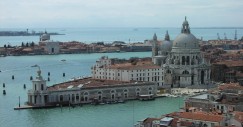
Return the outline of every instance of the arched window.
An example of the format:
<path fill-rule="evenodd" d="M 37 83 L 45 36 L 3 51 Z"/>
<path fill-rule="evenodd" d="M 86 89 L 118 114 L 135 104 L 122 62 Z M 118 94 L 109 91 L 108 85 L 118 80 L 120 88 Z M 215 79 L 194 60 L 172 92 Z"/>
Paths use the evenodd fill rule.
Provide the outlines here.
<path fill-rule="evenodd" d="M 186 62 L 185 57 L 185 56 L 182 56 L 182 65 L 185 65 L 185 60 Z"/>
<path fill-rule="evenodd" d="M 41 90 L 44 90 L 44 86 L 45 85 L 41 84 Z"/>
<path fill-rule="evenodd" d="M 115 95 L 113 93 L 111 96 L 111 99 L 115 99 Z"/>
<path fill-rule="evenodd" d="M 190 57 L 188 55 L 186 59 L 186 64 L 189 65 L 190 61 Z"/>
<path fill-rule="evenodd" d="M 124 95 L 124 98 L 128 98 L 128 94 L 126 92 Z"/>
<path fill-rule="evenodd" d="M 63 100 L 63 95 L 60 95 L 60 102 L 64 101 Z"/>
<path fill-rule="evenodd" d="M 79 100 L 79 94 L 76 94 L 76 100 Z"/>
<path fill-rule="evenodd" d="M 169 74 L 172 72 L 169 70 L 165 71 Z"/>
<path fill-rule="evenodd" d="M 88 96 L 84 97 L 84 101 L 88 101 L 88 97 L 86 97 Z"/>
<path fill-rule="evenodd" d="M 126 89 L 125 88 L 123 92 L 126 93 L 129 91 Z"/>
<path fill-rule="evenodd" d="M 181 73 L 183 74 L 188 74 L 190 73 L 186 70 Z"/>
<path fill-rule="evenodd" d="M 75 94 L 72 94 L 72 102 L 76 101 L 75 100 Z"/>
<path fill-rule="evenodd" d="M 88 92 L 84 92 L 83 96 L 84 94 L 84 96 L 88 96 Z"/>
<path fill-rule="evenodd" d="M 102 92 L 100 91 L 96 93 L 98 94 L 98 100 L 101 100 L 102 98 Z"/>

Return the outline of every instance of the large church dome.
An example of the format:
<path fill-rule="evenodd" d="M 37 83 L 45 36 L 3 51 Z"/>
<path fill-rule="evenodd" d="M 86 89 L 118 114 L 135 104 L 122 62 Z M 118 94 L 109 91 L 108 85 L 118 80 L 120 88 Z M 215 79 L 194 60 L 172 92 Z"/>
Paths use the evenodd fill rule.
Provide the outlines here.
<path fill-rule="evenodd" d="M 194 35 L 190 34 L 182 33 L 181 34 L 177 36 L 173 43 L 173 47 L 184 48 L 199 48 L 199 43 L 197 39 Z"/>
<path fill-rule="evenodd" d="M 173 47 L 177 48 L 192 49 L 198 48 L 199 50 L 199 43 L 197 39 L 194 35 L 190 33 L 190 29 L 188 21 L 187 21 L 185 17 L 185 20 L 182 25 L 182 27 L 181 34 L 177 36 L 175 40 L 173 42 Z"/>

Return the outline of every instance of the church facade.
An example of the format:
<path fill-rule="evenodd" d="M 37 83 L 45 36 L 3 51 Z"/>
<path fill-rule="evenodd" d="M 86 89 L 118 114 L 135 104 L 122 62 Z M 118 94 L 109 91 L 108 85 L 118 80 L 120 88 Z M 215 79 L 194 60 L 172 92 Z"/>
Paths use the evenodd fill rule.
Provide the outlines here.
<path fill-rule="evenodd" d="M 163 84 L 167 87 L 185 87 L 193 85 L 204 85 L 209 83 L 211 70 L 210 69 L 210 63 L 206 62 L 202 55 L 200 51 L 199 42 L 197 38 L 192 34 L 191 33 L 188 21 L 187 21 L 185 17 L 185 20 L 182 25 L 181 34 L 178 35 L 172 43 L 167 32 L 165 39 L 165 42 L 161 44 L 160 48 L 155 34 L 153 40 L 153 44 L 152 57 L 154 64 L 160 65 L 164 72 L 163 74 L 164 78 Z"/>
<path fill-rule="evenodd" d="M 159 88 L 164 88 L 185 87 L 195 85 L 205 85 L 209 83 L 211 70 L 210 69 L 210 63 L 206 62 L 202 55 L 200 51 L 199 42 L 197 38 L 191 33 L 188 21 L 187 22 L 186 17 L 182 25 L 181 33 L 171 42 L 170 37 L 167 30 L 164 41 L 159 41 L 155 33 L 151 41 L 152 45 L 152 59 L 150 59 L 150 62 L 139 59 L 134 64 L 134 61 L 132 62 L 123 61 L 119 63 L 114 62 L 106 57 L 102 58 L 96 62 L 96 65 L 92 67 L 92 77 L 96 79 L 128 81 L 134 80 L 139 81 L 155 82 Z"/>

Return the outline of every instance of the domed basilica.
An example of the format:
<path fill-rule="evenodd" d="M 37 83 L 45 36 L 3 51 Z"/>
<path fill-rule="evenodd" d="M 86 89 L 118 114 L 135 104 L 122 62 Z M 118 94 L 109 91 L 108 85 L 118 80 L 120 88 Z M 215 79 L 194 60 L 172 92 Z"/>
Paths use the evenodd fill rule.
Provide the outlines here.
<path fill-rule="evenodd" d="M 178 35 L 173 42 L 171 41 L 167 30 L 164 41 L 162 43 L 158 43 L 157 37 L 155 33 L 152 42 L 152 59 L 153 63 L 162 67 L 164 80 L 163 85 L 166 87 L 185 87 L 193 85 L 205 85 L 209 83 L 210 79 L 210 64 L 205 61 L 201 53 L 200 52 L 199 42 L 196 37 L 192 34 L 191 33 L 188 21 L 187 21 L 185 17 L 185 20 L 182 25 L 181 34 Z"/>

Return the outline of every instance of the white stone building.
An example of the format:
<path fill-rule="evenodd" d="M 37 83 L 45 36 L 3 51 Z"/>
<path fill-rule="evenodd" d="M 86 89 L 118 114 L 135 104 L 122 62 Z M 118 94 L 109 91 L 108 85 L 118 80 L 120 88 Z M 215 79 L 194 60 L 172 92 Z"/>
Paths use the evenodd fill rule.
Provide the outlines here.
<path fill-rule="evenodd" d="M 44 106 L 48 101 L 48 96 L 47 92 L 48 94 L 46 83 L 46 79 L 45 81 L 41 75 L 41 71 L 39 67 L 39 70 L 37 72 L 38 76 L 37 74 L 36 80 L 35 78 L 32 82 L 32 89 L 30 90 L 28 90 L 28 104 L 33 105 L 40 106 Z"/>
<path fill-rule="evenodd" d="M 200 51 L 199 43 L 196 37 L 192 34 L 191 35 L 189 24 L 185 17 L 185 20 L 182 25 L 181 35 L 180 33 L 173 42 L 172 50 L 168 54 L 165 63 L 161 65 L 165 73 L 164 74 L 164 84 L 173 88 L 174 87 L 185 87 L 193 85 L 205 85 L 209 83 L 210 79 L 210 64 L 206 62 L 202 55 Z"/>
<path fill-rule="evenodd" d="M 32 89 L 28 91 L 28 100 L 27 104 L 36 107 L 54 106 L 59 105 L 79 104 L 92 103 L 105 103 L 110 102 L 108 103 L 119 102 L 124 101 L 132 99 L 141 99 L 139 100 L 153 99 L 156 95 L 157 89 L 157 85 L 152 82 L 126 81 L 104 80 L 88 78 L 78 79 L 71 81 L 65 82 L 47 87 L 46 85 L 46 81 L 42 78 L 40 69 L 37 71 L 38 75 L 32 82 Z"/>
<path fill-rule="evenodd" d="M 44 48 L 46 53 L 49 54 L 59 54 L 60 50 L 60 47 L 59 42 L 49 41 L 45 41 L 47 42 L 43 42 L 45 43 L 45 47 Z"/>
<path fill-rule="evenodd" d="M 128 60 L 121 60 L 121 62 L 115 63 L 117 59 L 110 59 L 106 56 L 102 56 L 104 57 L 101 57 L 91 69 L 92 69 L 92 78 L 97 79 L 109 80 L 126 81 L 139 81 L 154 82 L 159 86 L 157 87 L 162 87 L 163 85 L 163 71 L 161 67 L 152 63 L 150 59 L 149 60 L 145 60 L 141 59 L 133 62 L 129 62 Z"/>
<path fill-rule="evenodd" d="M 164 41 L 158 41 L 155 33 L 152 41 L 152 58 L 151 63 L 141 61 L 138 59 L 135 63 L 131 62 L 125 62 L 115 63 L 113 59 L 108 59 L 108 57 L 103 57 L 97 61 L 95 66 L 92 67 L 92 77 L 96 79 L 127 81 L 133 81 L 131 80 L 142 81 L 149 81 L 155 82 L 159 87 L 166 88 L 181 87 L 185 87 L 193 85 L 205 85 L 209 83 L 210 79 L 210 64 L 205 61 L 200 51 L 199 43 L 196 37 L 191 33 L 188 21 L 185 19 L 184 23 L 183 21 L 181 32 L 172 43 L 167 30 Z"/>

